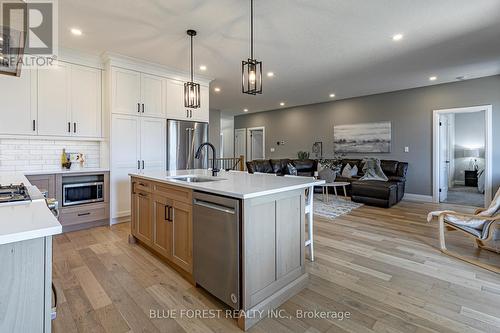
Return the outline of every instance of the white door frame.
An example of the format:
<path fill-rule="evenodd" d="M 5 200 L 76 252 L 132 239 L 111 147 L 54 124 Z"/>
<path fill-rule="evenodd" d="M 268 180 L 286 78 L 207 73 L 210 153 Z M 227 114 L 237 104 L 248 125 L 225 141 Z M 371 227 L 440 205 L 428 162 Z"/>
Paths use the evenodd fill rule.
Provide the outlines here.
<path fill-rule="evenodd" d="M 485 208 L 491 203 L 492 197 L 492 150 L 493 146 L 492 131 L 492 105 L 483 105 L 481 106 L 477 106 L 460 108 L 442 109 L 434 110 L 433 113 L 433 202 L 439 203 L 439 187 L 440 181 L 439 170 L 440 166 L 439 159 L 439 117 L 441 114 L 452 113 L 468 113 L 485 111 Z"/>
<path fill-rule="evenodd" d="M 234 134 L 233 141 L 234 139 L 233 150 L 233 157 L 238 157 L 240 156 L 235 156 L 236 154 L 236 137 L 237 133 L 242 133 L 245 140 L 244 147 L 244 158 L 246 163 L 247 153 L 247 137 L 246 133 L 247 129 L 245 128 L 234 129 Z"/>
<path fill-rule="evenodd" d="M 266 155 L 265 142 L 265 127 L 261 126 L 262 127 L 255 127 L 247 128 L 247 146 L 246 150 L 247 154 L 245 154 L 251 158 L 250 150 L 251 144 L 251 131 L 256 130 L 262 130 L 263 134 L 262 148 L 263 154 L 263 158 L 264 160 Z"/>

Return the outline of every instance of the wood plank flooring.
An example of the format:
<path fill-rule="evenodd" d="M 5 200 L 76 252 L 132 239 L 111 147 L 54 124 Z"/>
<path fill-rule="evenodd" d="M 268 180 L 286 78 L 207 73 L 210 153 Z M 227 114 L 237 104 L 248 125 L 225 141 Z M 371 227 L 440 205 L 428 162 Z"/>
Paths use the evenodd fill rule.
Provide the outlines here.
<path fill-rule="evenodd" d="M 309 286 L 279 309 L 290 318 L 266 318 L 259 323 L 249 332 L 419 332 L 500 332 L 500 276 L 441 254 L 437 249 L 437 223 L 426 224 L 427 211 L 451 207 L 409 202 L 403 202 L 394 208 L 382 209 L 365 206 L 335 220 L 315 218 L 316 248 L 317 258 L 314 264 L 308 261 L 307 269 L 310 274 Z M 129 222 L 108 228 L 102 227 L 56 236 L 54 242 L 54 282 L 58 291 L 59 300 L 57 318 L 52 324 L 55 333 L 80 332 L 241 332 L 233 320 L 222 318 L 203 319 L 190 315 L 181 318 L 150 318 L 150 310 L 177 310 L 178 317 L 181 310 L 219 310 L 224 306 L 205 292 L 191 285 L 158 259 L 140 246 L 128 244 Z M 475 256 L 486 262 L 500 266 L 500 255 L 475 249 L 471 240 L 458 233 L 448 233 L 449 249 L 464 255 Z M 334 318 L 296 318 L 299 311 L 321 311 L 350 312 L 350 318 L 341 320 Z M 169 312 L 160 312 L 164 317 Z"/>

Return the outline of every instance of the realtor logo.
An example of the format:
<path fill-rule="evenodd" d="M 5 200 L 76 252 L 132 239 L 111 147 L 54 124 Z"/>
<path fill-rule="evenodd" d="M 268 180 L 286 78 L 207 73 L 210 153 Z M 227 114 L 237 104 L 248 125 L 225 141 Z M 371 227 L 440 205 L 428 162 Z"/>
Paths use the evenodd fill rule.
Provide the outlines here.
<path fill-rule="evenodd" d="M 0 41 L 2 60 L 10 67 L 18 67 L 19 63 L 25 66 L 42 67 L 52 64 L 57 55 L 57 0 L 40 0 L 14 1 L 12 0 L 2 1 L 1 2 L 2 19 Z"/>

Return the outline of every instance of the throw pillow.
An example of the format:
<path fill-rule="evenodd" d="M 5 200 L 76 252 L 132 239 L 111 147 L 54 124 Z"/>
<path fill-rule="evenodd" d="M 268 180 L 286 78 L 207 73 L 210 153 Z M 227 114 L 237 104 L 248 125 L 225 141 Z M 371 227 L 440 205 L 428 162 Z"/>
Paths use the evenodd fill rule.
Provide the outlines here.
<path fill-rule="evenodd" d="M 298 172 L 297 174 L 297 169 L 290 163 L 287 164 L 288 174 L 293 176 L 297 176 Z"/>
<path fill-rule="evenodd" d="M 351 170 L 351 176 L 354 177 L 358 175 L 358 167 L 355 165 Z"/>
<path fill-rule="evenodd" d="M 348 178 L 352 178 L 352 166 L 351 168 L 350 164 L 347 164 L 344 168 L 341 175 L 343 176 L 341 177 Z"/>
<path fill-rule="evenodd" d="M 334 182 L 336 178 L 336 174 L 332 169 L 328 168 L 324 168 L 319 171 L 319 179 L 324 180 L 328 183 L 332 183 Z"/>
<path fill-rule="evenodd" d="M 363 170 L 364 176 L 359 179 L 362 180 L 371 180 L 388 181 L 387 177 L 384 173 L 382 169 L 380 164 L 380 160 L 379 160 L 375 158 L 367 158 L 363 160 L 364 165 Z"/>

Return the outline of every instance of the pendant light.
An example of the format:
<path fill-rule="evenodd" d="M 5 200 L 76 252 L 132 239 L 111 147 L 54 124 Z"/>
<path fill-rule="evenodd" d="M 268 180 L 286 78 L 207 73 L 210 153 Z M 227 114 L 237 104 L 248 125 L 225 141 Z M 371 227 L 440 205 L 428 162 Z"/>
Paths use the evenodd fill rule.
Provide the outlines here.
<path fill-rule="evenodd" d="M 191 60 L 191 81 L 184 83 L 184 92 L 185 108 L 200 108 L 200 84 L 194 82 L 194 72 L 193 49 L 193 38 L 198 33 L 194 30 L 187 30 L 187 35 L 190 36 L 191 42 L 190 47 L 191 45 L 191 54 L 190 52 L 191 57 L 190 62 Z"/>
<path fill-rule="evenodd" d="M 253 28 L 253 0 L 250 0 L 251 8 L 251 18 L 250 22 L 251 40 L 251 55 L 249 59 L 242 61 L 242 92 L 246 94 L 254 95 L 258 94 L 262 94 L 262 62 L 258 61 L 254 58 L 254 44 L 253 37 L 254 33 Z"/>

